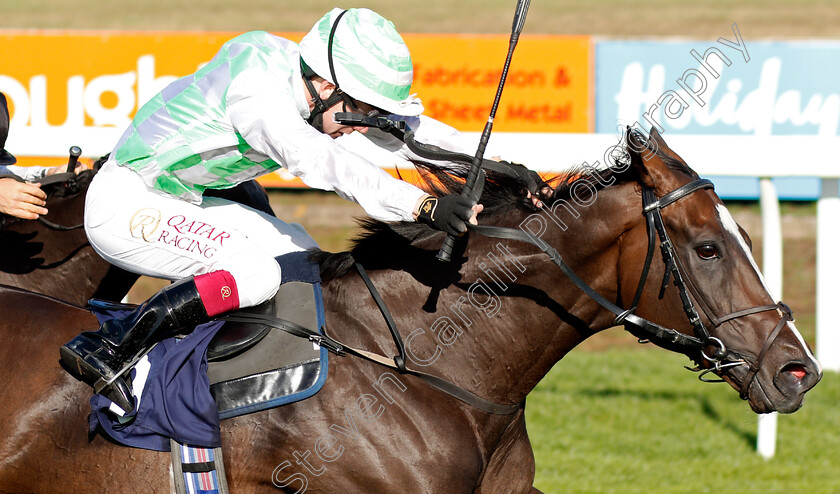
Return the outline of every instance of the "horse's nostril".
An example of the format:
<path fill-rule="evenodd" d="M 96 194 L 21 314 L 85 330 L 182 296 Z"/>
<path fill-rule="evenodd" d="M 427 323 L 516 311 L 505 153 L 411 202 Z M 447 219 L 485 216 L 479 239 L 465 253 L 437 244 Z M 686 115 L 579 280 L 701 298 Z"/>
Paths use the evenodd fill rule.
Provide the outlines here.
<path fill-rule="evenodd" d="M 788 373 L 797 379 L 800 380 L 804 379 L 808 373 L 804 366 L 800 364 L 789 364 L 782 369 L 782 372 Z"/>

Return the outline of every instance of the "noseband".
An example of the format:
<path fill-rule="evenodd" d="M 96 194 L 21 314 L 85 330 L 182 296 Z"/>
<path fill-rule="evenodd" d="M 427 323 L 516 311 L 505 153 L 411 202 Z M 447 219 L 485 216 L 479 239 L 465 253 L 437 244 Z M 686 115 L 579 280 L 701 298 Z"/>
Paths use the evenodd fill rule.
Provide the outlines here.
<path fill-rule="evenodd" d="M 739 310 L 723 316 L 717 316 L 688 277 L 683 276 L 684 268 L 669 237 L 661 215 L 661 209 L 699 190 L 714 188 L 713 183 L 706 179 L 697 179 L 657 198 L 652 188 L 642 187 L 643 213 L 646 218 L 648 237 L 648 247 L 644 265 L 631 307 L 625 310 L 606 299 L 575 274 L 555 249 L 539 239 L 520 230 L 480 225 L 468 225 L 469 229 L 489 237 L 513 239 L 529 243 L 544 251 L 549 257 L 574 284 L 600 305 L 616 315 L 615 323 L 623 325 L 632 333 L 645 335 L 641 342 L 652 341 L 671 349 L 679 350 L 686 354 L 697 352 L 712 365 L 707 369 L 700 368 L 690 369 L 701 373 L 699 378 L 705 382 L 723 382 L 704 378 L 709 372 L 720 372 L 730 368 L 747 365 L 749 370 L 739 390 L 742 399 L 747 399 L 748 391 L 769 349 L 787 322 L 794 320 L 789 307 L 782 302 Z M 693 336 L 656 324 L 635 314 L 650 268 L 656 242 L 655 235 L 659 236 L 661 255 L 666 268 L 660 290 L 661 299 L 671 277 L 674 285 L 678 290 L 684 311 L 693 329 Z M 753 314 L 773 310 L 779 311 L 781 318 L 753 362 L 727 348 L 721 339 L 710 335 L 692 300 L 693 296 L 715 329 L 728 321 Z M 709 356 L 706 349 L 714 349 Z"/>

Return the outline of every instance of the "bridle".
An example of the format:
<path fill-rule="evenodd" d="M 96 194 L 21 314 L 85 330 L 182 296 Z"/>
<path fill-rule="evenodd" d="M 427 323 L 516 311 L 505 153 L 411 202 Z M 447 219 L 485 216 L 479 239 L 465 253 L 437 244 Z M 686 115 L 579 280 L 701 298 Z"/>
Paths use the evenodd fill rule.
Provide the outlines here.
<path fill-rule="evenodd" d="M 710 180 L 698 179 L 683 186 L 657 199 L 651 188 L 643 187 L 643 213 L 646 217 L 649 237 L 648 242 L 649 246 L 645 265 L 633 304 L 634 309 L 638 302 L 652 255 L 653 229 L 659 237 L 663 261 L 666 267 L 660 290 L 660 298 L 662 298 L 670 276 L 674 278 L 674 286 L 678 288 L 684 311 L 688 318 L 696 338 L 703 344 L 699 354 L 714 366 L 704 370 L 697 368 L 696 371 L 701 371 L 700 379 L 709 382 L 719 382 L 702 378 L 709 372 L 744 365 L 750 366 L 740 390 L 741 399 L 746 399 L 748 391 L 764 360 L 765 356 L 787 322 L 794 321 L 791 309 L 782 302 L 739 310 L 720 316 L 715 313 L 689 277 L 682 275 L 686 270 L 679 258 L 669 237 L 661 215 L 661 209 L 698 190 L 715 188 Z M 704 324 L 689 296 L 689 291 L 700 306 L 704 314 L 716 329 L 726 322 L 749 315 L 772 310 L 776 310 L 780 314 L 780 319 L 764 344 L 754 363 L 728 349 L 720 339 L 712 336 Z M 707 355 L 704 350 L 709 347 L 717 348 L 711 355 Z"/>
<path fill-rule="evenodd" d="M 739 394 L 742 399 L 747 399 L 749 390 L 769 350 L 787 323 L 794 320 L 791 309 L 782 302 L 739 310 L 718 317 L 689 278 L 683 275 L 687 271 L 681 262 L 667 232 L 661 213 L 662 209 L 700 190 L 715 188 L 709 179 L 696 179 L 658 197 L 650 187 L 642 186 L 642 213 L 645 217 L 648 236 L 648 246 L 645 261 L 630 309 L 623 309 L 601 295 L 579 277 L 564 261 L 556 250 L 535 236 L 519 229 L 467 224 L 470 231 L 490 237 L 516 240 L 528 243 L 543 251 L 577 287 L 604 308 L 616 315 L 615 324 L 622 325 L 631 333 L 640 337 L 640 342 L 653 342 L 663 347 L 689 355 L 695 351 L 711 365 L 707 368 L 697 367 L 688 369 L 699 373 L 699 380 L 706 382 L 723 382 L 723 379 L 709 379 L 704 377 L 711 372 L 718 374 L 725 370 L 746 365 L 749 369 L 740 387 Z M 665 269 L 659 296 L 661 300 L 671 277 L 680 297 L 684 311 L 693 329 L 693 335 L 688 335 L 652 322 L 635 314 L 650 270 L 656 240 L 655 235 L 659 237 L 661 254 Z M 764 344 L 754 361 L 727 348 L 722 340 L 710 334 L 696 308 L 691 296 L 698 302 L 704 314 L 716 329 L 726 322 L 752 314 L 774 310 L 779 313 L 780 319 Z M 424 158 L 449 160 L 471 164 L 471 158 L 417 142 L 412 132 L 397 132 L 411 150 Z M 471 198 L 477 203 L 483 188 L 483 171 L 479 170 L 480 176 Z M 709 356 L 705 349 L 714 349 Z"/>
<path fill-rule="evenodd" d="M 747 365 L 749 369 L 740 387 L 739 393 L 742 399 L 747 399 L 748 391 L 763 362 L 766 355 L 787 322 L 794 320 L 790 308 L 782 302 L 739 310 L 722 316 L 717 316 L 688 277 L 684 276 L 685 270 L 667 233 L 661 214 L 662 209 L 697 191 L 714 188 L 713 182 L 706 179 L 696 179 L 658 198 L 649 187 L 642 187 L 643 208 L 648 234 L 648 246 L 645 260 L 633 301 L 629 309 L 623 309 L 602 296 L 580 278 L 564 261 L 555 249 L 522 230 L 480 225 L 468 225 L 470 230 L 490 237 L 520 240 L 533 245 L 545 252 L 549 257 L 575 285 L 600 305 L 616 315 L 615 324 L 622 325 L 635 336 L 643 335 L 641 342 L 654 342 L 666 348 L 686 353 L 697 352 L 710 364 L 709 368 L 698 367 L 690 370 L 700 372 L 699 378 L 705 382 L 723 382 L 703 377 L 710 372 L 719 373 L 727 369 Z M 649 273 L 656 241 L 655 234 L 659 239 L 661 253 L 665 271 L 660 290 L 660 299 L 672 277 L 674 286 L 678 289 L 684 311 L 693 330 L 693 335 L 684 334 L 672 329 L 661 326 L 635 314 Z M 704 314 L 715 328 L 726 322 L 749 315 L 772 310 L 777 310 L 781 318 L 769 336 L 754 362 L 727 348 L 722 340 L 711 335 L 691 298 L 696 299 Z M 714 349 L 709 356 L 706 349 Z"/>

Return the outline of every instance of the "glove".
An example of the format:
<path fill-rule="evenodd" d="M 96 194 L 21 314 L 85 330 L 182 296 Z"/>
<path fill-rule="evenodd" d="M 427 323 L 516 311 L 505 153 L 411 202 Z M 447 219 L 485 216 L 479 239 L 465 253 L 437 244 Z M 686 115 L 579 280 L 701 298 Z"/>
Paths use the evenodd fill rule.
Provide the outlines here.
<path fill-rule="evenodd" d="M 420 204 L 416 221 L 427 224 L 436 229 L 441 230 L 451 235 L 457 236 L 465 232 L 467 228 L 466 224 L 473 215 L 473 202 L 469 199 L 457 194 L 453 194 L 437 198 L 428 195 Z"/>

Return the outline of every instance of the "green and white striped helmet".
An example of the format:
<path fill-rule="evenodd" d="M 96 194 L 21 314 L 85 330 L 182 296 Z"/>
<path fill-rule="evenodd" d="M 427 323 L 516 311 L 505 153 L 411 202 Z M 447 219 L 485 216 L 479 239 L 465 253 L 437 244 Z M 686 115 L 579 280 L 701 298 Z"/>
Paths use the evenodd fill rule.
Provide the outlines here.
<path fill-rule="evenodd" d="M 396 115 L 415 116 L 423 112 L 422 102 L 409 92 L 413 79 L 413 66 L 408 48 L 392 23 L 373 11 L 364 8 L 344 10 L 336 8 L 322 17 L 300 42 L 300 54 L 305 64 L 317 74 L 336 85 L 353 98 Z M 331 51 L 329 48 L 330 37 L 334 24 L 340 19 L 333 34 Z"/>

